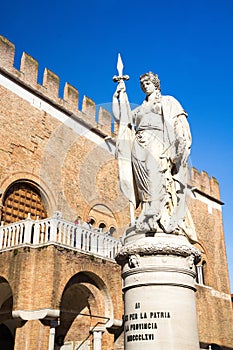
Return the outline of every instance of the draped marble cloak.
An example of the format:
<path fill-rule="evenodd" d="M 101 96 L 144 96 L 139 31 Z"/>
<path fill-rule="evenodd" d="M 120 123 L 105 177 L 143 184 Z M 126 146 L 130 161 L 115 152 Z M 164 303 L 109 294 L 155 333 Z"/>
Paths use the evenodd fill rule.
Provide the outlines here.
<path fill-rule="evenodd" d="M 131 112 L 126 93 L 121 97 L 121 112 L 116 152 L 118 160 L 119 177 L 121 190 L 131 203 L 136 207 L 143 201 L 147 200 L 142 194 L 141 188 L 146 186 L 146 183 L 139 183 L 149 176 L 139 176 L 135 176 L 135 160 L 137 157 L 135 150 L 135 145 L 139 145 L 143 154 L 143 147 L 145 147 L 145 152 L 148 152 L 148 146 L 152 150 L 158 147 L 158 142 L 153 139 L 153 134 L 159 133 L 159 137 L 161 142 L 160 151 L 156 151 L 155 157 L 159 157 L 159 166 L 164 167 L 160 170 L 165 174 L 171 172 L 172 180 L 177 187 L 175 205 L 169 219 L 167 218 L 168 214 L 164 215 L 164 223 L 166 231 L 172 231 L 184 217 L 186 210 L 187 180 L 188 171 L 187 160 L 190 152 L 191 142 L 191 136 L 186 113 L 178 101 L 173 96 L 161 96 L 150 102 L 146 101 L 140 106 Z M 144 138 L 152 138 L 142 146 L 138 137 L 138 133 L 149 133 Z M 153 112 L 155 117 L 161 116 L 160 126 L 154 125 L 152 116 Z M 148 108 L 150 113 L 148 125 L 147 120 L 143 121 L 147 113 Z M 155 178 L 150 181 L 156 185 L 156 181 L 161 181 Z M 148 200 L 153 199 L 149 194 Z M 140 122 L 138 122 L 138 116 L 140 116 Z M 143 172 L 147 168 L 143 166 Z M 141 159 L 138 159 L 139 164 Z"/>

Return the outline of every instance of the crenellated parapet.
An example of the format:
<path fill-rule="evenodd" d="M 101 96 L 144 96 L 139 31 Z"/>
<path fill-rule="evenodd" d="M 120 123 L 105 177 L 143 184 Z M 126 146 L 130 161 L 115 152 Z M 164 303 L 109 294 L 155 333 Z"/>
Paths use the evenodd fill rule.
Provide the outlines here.
<path fill-rule="evenodd" d="M 11 77 L 15 78 L 26 86 L 29 87 L 54 103 L 66 109 L 71 112 L 80 116 L 79 103 L 79 93 L 77 89 L 68 83 L 66 82 L 64 87 L 63 96 L 59 98 L 60 83 L 60 77 L 46 67 L 44 70 L 42 85 L 38 83 L 38 69 L 39 65 L 37 61 L 27 53 L 23 52 L 21 59 L 19 70 L 14 67 L 15 51 L 15 45 L 6 38 L 0 35 L 0 70 L 11 75 Z M 91 125 L 95 128 L 99 128 L 104 133 L 111 134 L 111 114 L 100 107 L 99 113 L 97 115 L 97 108 L 95 103 L 91 98 L 84 96 L 81 105 L 81 109 L 83 121 Z"/>
<path fill-rule="evenodd" d="M 200 172 L 195 168 L 193 166 L 192 171 L 192 175 L 191 179 L 192 185 L 193 187 L 198 189 L 207 195 L 212 197 L 220 201 L 220 191 L 219 184 L 216 178 L 212 177 L 209 176 L 207 172 L 204 171 Z"/>

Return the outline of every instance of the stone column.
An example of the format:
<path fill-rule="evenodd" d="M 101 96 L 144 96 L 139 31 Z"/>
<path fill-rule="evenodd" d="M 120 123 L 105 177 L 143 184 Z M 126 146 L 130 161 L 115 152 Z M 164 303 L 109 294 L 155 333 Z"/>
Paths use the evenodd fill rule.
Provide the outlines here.
<path fill-rule="evenodd" d="M 55 338 L 55 327 L 50 327 L 50 331 L 49 342 L 48 350 L 54 350 Z"/>
<path fill-rule="evenodd" d="M 194 282 L 195 274 L 195 265 L 200 259 L 200 253 L 184 236 L 171 234 L 157 233 L 152 237 L 146 237 L 146 235 L 141 235 L 137 238 L 133 232 L 133 240 L 129 237 L 125 239 L 124 245 L 116 259 L 122 267 L 124 302 L 125 311 L 124 314 L 124 326 L 125 350 L 199 350 L 199 345 L 196 315 L 195 292 Z"/>
<path fill-rule="evenodd" d="M 93 350 L 102 350 L 102 333 L 104 332 L 103 328 L 99 327 L 95 327 L 92 331 L 93 337 Z"/>
<path fill-rule="evenodd" d="M 48 350 L 54 350 L 55 342 L 55 337 L 56 327 L 59 326 L 60 322 L 57 320 L 54 320 L 50 321 L 50 328 L 49 343 Z"/>
<path fill-rule="evenodd" d="M 15 344 L 14 349 L 19 350 L 23 349 L 26 350 L 36 349 L 45 350 L 53 350 L 54 348 L 55 329 L 59 324 L 58 318 L 60 314 L 60 310 L 52 309 L 41 309 L 37 310 L 12 310 L 12 317 L 18 322 L 20 326 L 16 328 L 15 340 Z M 50 324 L 50 328 L 48 327 Z"/>

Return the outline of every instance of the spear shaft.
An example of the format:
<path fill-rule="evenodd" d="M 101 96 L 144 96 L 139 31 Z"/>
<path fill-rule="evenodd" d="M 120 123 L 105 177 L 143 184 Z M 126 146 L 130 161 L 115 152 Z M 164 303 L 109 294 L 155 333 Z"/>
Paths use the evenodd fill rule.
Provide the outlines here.
<path fill-rule="evenodd" d="M 129 80 L 129 76 L 127 75 L 123 75 L 123 70 L 124 66 L 122 61 L 120 53 L 118 53 L 117 67 L 118 75 L 117 77 L 116 74 L 113 78 L 113 81 L 118 83 L 123 82 L 126 80 Z M 129 119 L 129 115 L 130 111 L 127 95 L 127 94 L 121 90 L 120 93 L 120 104 L 121 104 L 123 109 L 127 108 L 126 109 L 125 112 L 128 116 Z M 135 222 L 134 207 L 134 205 L 131 200 L 130 202 L 129 200 L 130 218 L 131 225 Z M 130 123 L 125 123 L 128 124 L 132 124 Z M 119 138 L 119 133 L 118 136 Z"/>

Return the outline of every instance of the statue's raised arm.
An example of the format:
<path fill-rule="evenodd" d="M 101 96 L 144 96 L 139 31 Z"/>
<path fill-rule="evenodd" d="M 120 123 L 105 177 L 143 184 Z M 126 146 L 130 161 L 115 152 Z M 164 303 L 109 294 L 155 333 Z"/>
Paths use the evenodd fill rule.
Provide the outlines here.
<path fill-rule="evenodd" d="M 132 145 L 135 135 L 134 130 L 132 126 L 132 114 L 129 103 L 125 85 L 125 80 L 129 79 L 129 75 L 123 75 L 123 65 L 120 54 L 118 56 L 117 70 L 118 68 L 118 76 L 113 76 L 113 81 L 118 83 L 116 90 L 113 96 L 112 107 L 113 114 L 114 118 L 118 125 L 118 134 L 116 148 L 116 157 L 118 160 L 118 169 L 120 186 L 121 190 L 126 197 L 132 205 L 136 207 L 138 203 L 136 196 L 135 188 L 134 179 L 132 171 L 132 162 L 131 157 Z M 131 214 L 131 222 L 133 216 Z"/>
<path fill-rule="evenodd" d="M 178 101 L 173 96 L 161 96 L 160 81 L 156 74 L 149 72 L 140 77 L 141 88 L 147 96 L 141 106 L 131 112 L 126 92 L 124 80 L 119 78 L 117 88 L 113 96 L 113 112 L 115 119 L 119 124 L 117 146 L 117 151 L 120 185 L 122 191 L 135 207 L 141 204 L 141 212 L 136 221 L 135 230 L 140 233 L 153 232 L 161 232 L 177 234 L 185 234 L 185 219 L 187 208 L 186 200 L 188 179 L 188 160 L 191 144 L 191 136 L 186 113 Z"/>

